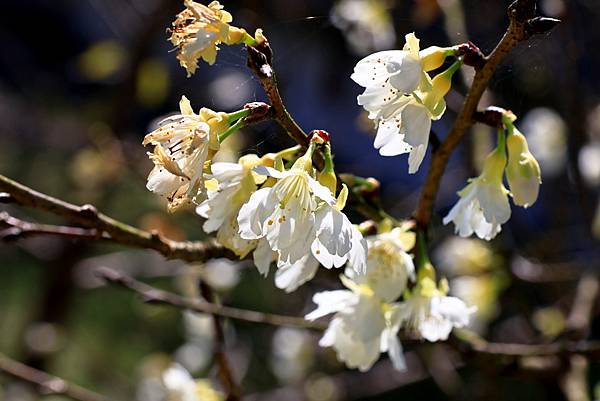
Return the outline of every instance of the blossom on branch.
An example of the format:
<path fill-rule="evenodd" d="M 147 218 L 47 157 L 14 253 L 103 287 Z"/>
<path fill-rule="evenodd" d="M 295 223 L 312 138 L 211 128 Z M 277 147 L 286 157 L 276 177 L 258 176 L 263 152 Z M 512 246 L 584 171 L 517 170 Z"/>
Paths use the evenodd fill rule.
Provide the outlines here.
<path fill-rule="evenodd" d="M 240 208 L 267 178 L 251 171 L 255 166 L 269 162 L 269 158 L 260 158 L 252 153 L 239 158 L 238 163 L 217 162 L 211 165 L 211 175 L 206 184 L 208 198 L 196 207 L 196 212 L 201 216 L 207 219 L 202 227 L 206 233 L 217 231 L 217 240 L 223 245 L 237 254 L 240 258 L 244 258 L 248 253 L 256 248 L 257 244 L 256 240 L 241 239 L 237 218 Z M 258 266 L 264 266 L 264 264 L 255 259 Z M 267 268 L 273 258 L 268 257 Z"/>
<path fill-rule="evenodd" d="M 499 142 L 497 148 L 487 156 L 481 175 L 476 178 L 471 179 L 468 185 L 458 193 L 460 199 L 443 220 L 444 225 L 452 221 L 455 225 L 455 230 L 461 237 L 467 237 L 475 233 L 480 239 L 491 240 L 501 231 L 501 225 L 510 219 L 511 211 L 508 199 L 509 191 L 503 186 L 503 175 L 506 164 L 505 141 L 504 133 L 502 131 L 499 135 Z"/>
<path fill-rule="evenodd" d="M 153 161 L 154 167 L 148 177 L 147 188 L 151 191 L 167 198 L 168 202 L 168 209 L 172 211 L 194 202 L 201 202 L 206 196 L 203 173 L 206 162 L 210 160 L 219 148 L 218 135 L 229 127 L 226 113 L 218 113 L 206 108 L 201 109 L 199 114 L 195 114 L 187 98 L 183 95 L 180 104 L 180 114 L 168 117 L 161 121 L 158 128 L 144 137 L 143 145 L 154 145 L 153 153 L 148 153 L 149 158 Z"/>
<path fill-rule="evenodd" d="M 197 61 L 201 58 L 210 65 L 214 64 L 220 42 L 230 45 L 242 42 L 247 34 L 245 30 L 230 25 L 232 18 L 231 14 L 224 10 L 222 5 L 217 1 L 213 1 L 207 6 L 188 0 L 184 0 L 186 9 L 179 13 L 172 25 L 170 42 L 179 49 L 177 57 L 182 67 L 186 69 L 189 78 L 197 69 Z"/>
<path fill-rule="evenodd" d="M 424 277 L 419 280 L 417 285 L 411 292 L 406 294 L 406 299 L 398 308 L 398 316 L 401 326 L 409 332 L 415 333 L 430 342 L 443 341 L 447 339 L 453 328 L 461 328 L 467 326 L 470 320 L 470 315 L 476 311 L 476 307 L 468 307 L 460 298 L 447 296 L 448 288 L 446 280 L 442 281 L 443 284 L 438 287 L 432 278 Z"/>
<path fill-rule="evenodd" d="M 357 64 L 351 78 L 365 89 L 364 93 L 358 96 L 358 104 L 363 106 L 369 113 L 369 118 L 375 120 L 378 129 L 374 144 L 382 156 L 393 156 L 409 152 L 409 173 L 416 173 L 426 153 L 432 121 L 441 118 L 446 108 L 444 97 L 450 89 L 453 74 L 462 64 L 458 61 L 445 71 L 439 74 L 432 80 L 427 72 L 439 68 L 443 63 L 447 56 L 455 54 L 456 48 L 431 47 L 419 52 L 419 39 L 412 33 L 407 35 L 404 50 L 394 50 L 379 52 L 366 57 Z"/>
<path fill-rule="evenodd" d="M 252 194 L 248 200 L 241 208 L 238 215 L 240 237 L 247 240 L 266 240 L 271 252 L 276 252 L 278 271 L 276 278 L 276 284 L 287 291 L 293 291 L 300 285 L 313 277 L 320 263 L 327 268 L 340 267 L 349 260 L 353 261 L 357 270 L 364 270 L 366 254 L 366 244 L 360 233 L 342 212 L 347 196 L 347 187 L 343 189 L 337 199 L 328 187 L 315 180 L 311 157 L 317 145 L 312 141 L 305 155 L 298 159 L 289 170 L 271 168 L 266 166 L 258 166 L 252 171 L 270 178 L 262 188 Z M 266 268 L 260 271 L 266 274 Z"/>
<path fill-rule="evenodd" d="M 184 367 L 177 363 L 173 363 L 168 369 L 163 372 L 162 377 L 162 382 L 166 391 L 167 400 L 172 401 L 221 401 L 224 399 L 223 395 L 215 390 L 207 380 L 196 380 L 191 375 Z"/>
<path fill-rule="evenodd" d="M 396 369 L 401 370 L 406 369 L 400 342 L 397 336 L 401 324 L 399 304 L 394 302 L 405 291 L 409 279 L 414 281 L 414 263 L 406 251 L 414 245 L 414 235 L 401 228 L 397 228 L 391 231 L 367 238 L 369 249 L 366 274 L 357 274 L 350 263 L 341 279 L 348 290 L 325 291 L 315 294 L 313 301 L 318 305 L 317 309 L 307 315 L 306 319 L 313 320 L 329 314 L 335 314 L 319 344 L 324 347 L 333 347 L 337 353 L 338 359 L 344 362 L 348 367 L 366 371 L 375 363 L 382 351 L 388 353 Z"/>
<path fill-rule="evenodd" d="M 507 139 L 508 161 L 506 171 L 506 175 L 513 200 L 515 204 L 526 208 L 532 205 L 537 199 L 539 192 L 541 181 L 541 172 L 539 164 L 529 150 L 526 138 L 514 126 L 510 126 Z"/>

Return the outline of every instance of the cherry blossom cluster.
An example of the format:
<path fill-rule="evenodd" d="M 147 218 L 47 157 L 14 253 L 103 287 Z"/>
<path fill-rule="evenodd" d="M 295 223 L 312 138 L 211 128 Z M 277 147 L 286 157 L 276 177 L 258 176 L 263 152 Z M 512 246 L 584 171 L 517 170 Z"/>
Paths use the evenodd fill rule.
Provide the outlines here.
<path fill-rule="evenodd" d="M 146 183 L 149 190 L 167 199 L 169 211 L 192 207 L 204 220 L 203 231 L 215 234 L 218 241 L 242 259 L 251 254 L 259 273 L 267 277 L 272 264 L 276 266 L 274 280 L 278 288 L 291 292 L 314 277 L 322 265 L 325 269 L 345 268 L 339 278 L 345 289 L 316 293 L 313 300 L 318 307 L 305 317 L 310 320 L 333 315 L 320 342 L 321 346 L 334 348 L 339 360 L 351 368 L 367 371 L 383 353 L 387 353 L 397 369 L 406 369 L 398 332 L 432 341 L 446 340 L 453 329 L 467 326 L 474 309 L 449 293 L 448 281 L 438 278 L 428 258 L 424 235 L 410 223 L 386 219 L 378 223 L 377 233 L 364 238 L 360 228 L 352 223 L 344 212 L 351 190 L 339 180 L 334 167 L 329 134 L 319 130 L 311 132 L 306 148 L 299 146 L 263 155 L 245 154 L 235 162 L 213 162 L 222 142 L 245 125 L 245 120 L 253 111 L 252 107 L 229 113 L 202 108 L 196 113 L 187 99 L 182 96 L 179 113 L 161 121 L 158 128 L 145 137 L 143 144 L 155 146 L 148 154 L 154 165 Z M 384 157 L 408 153 L 409 174 L 418 171 L 427 151 L 432 122 L 441 118 L 446 110 L 445 97 L 451 88 L 453 75 L 464 64 L 460 46 L 443 48 L 434 46 L 421 50 L 416 34 L 409 33 L 403 49 L 377 52 L 359 61 L 351 78 L 365 90 L 357 99 L 377 128 L 374 145 Z M 514 126 L 515 117 L 507 111 L 503 116 L 496 149 L 488 155 L 480 176 L 471 180 L 459 194 L 460 199 L 444 219 L 444 223 L 454 222 L 458 235 L 492 239 L 510 217 L 509 194 L 517 206 L 528 207 L 537 200 L 540 181 L 540 167 L 529 151 L 525 138 Z M 220 45 L 245 44 L 249 49 L 266 41 L 260 29 L 252 37 L 244 29 L 231 26 L 232 16 L 215 0 L 207 6 L 185 0 L 186 9 L 177 16 L 171 31 L 171 41 L 178 49 L 177 58 L 190 76 L 198 67 L 198 59 L 214 64 Z M 313 158 L 317 153 L 322 163 L 314 163 Z M 506 175 L 510 191 L 503 186 Z"/>

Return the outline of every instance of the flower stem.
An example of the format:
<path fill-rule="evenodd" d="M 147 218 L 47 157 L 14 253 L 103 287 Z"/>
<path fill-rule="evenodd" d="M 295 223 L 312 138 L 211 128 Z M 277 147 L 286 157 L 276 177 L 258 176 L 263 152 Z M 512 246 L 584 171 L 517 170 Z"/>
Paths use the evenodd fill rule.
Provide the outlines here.
<path fill-rule="evenodd" d="M 232 134 L 234 133 L 245 125 L 245 123 L 243 119 L 237 119 L 239 120 L 228 129 L 224 132 L 219 135 L 219 143 L 221 143 L 228 137 Z"/>
<path fill-rule="evenodd" d="M 428 256 L 426 242 L 425 237 L 425 233 L 421 230 L 417 230 L 416 258 L 417 266 L 417 270 L 419 270 L 426 265 L 431 263 Z"/>
<path fill-rule="evenodd" d="M 323 149 L 323 151 L 325 159 L 325 163 L 324 167 L 322 171 L 326 173 L 333 173 L 334 171 L 334 167 L 333 160 L 331 152 L 331 148 L 329 144 L 326 144 Z"/>
<path fill-rule="evenodd" d="M 279 158 L 285 159 L 295 155 L 301 150 L 302 150 L 302 146 L 298 145 L 288 148 L 276 153 L 276 156 L 281 157 Z"/>
<path fill-rule="evenodd" d="M 245 31 L 244 37 L 243 35 L 242 41 L 245 45 L 250 46 L 254 46 L 258 44 L 257 40 L 251 35 L 246 32 Z"/>
<path fill-rule="evenodd" d="M 252 111 L 253 110 L 249 108 L 245 108 L 240 110 L 230 113 L 227 114 L 228 121 L 230 124 L 234 122 L 235 121 L 248 116 Z"/>

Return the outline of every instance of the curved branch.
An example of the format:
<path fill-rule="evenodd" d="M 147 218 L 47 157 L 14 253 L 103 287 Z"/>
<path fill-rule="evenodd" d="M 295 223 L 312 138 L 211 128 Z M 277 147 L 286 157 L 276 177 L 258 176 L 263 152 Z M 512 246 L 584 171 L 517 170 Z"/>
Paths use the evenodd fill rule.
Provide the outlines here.
<path fill-rule="evenodd" d="M 295 327 L 318 330 L 324 330 L 328 325 L 318 322 L 312 322 L 308 321 L 303 318 L 265 313 L 249 310 L 240 309 L 182 297 L 176 294 L 162 290 L 141 282 L 114 269 L 104 267 L 96 270 L 97 276 L 111 283 L 117 284 L 141 295 L 146 302 L 169 305 L 197 312 L 206 313 L 222 317 L 254 323 L 266 324 L 270 325 Z"/>
<path fill-rule="evenodd" d="M 147 249 L 153 249 L 170 259 L 179 259 L 189 262 L 200 262 L 219 257 L 226 257 L 234 260 L 238 259 L 234 254 L 213 240 L 202 242 L 178 242 L 163 237 L 157 232 L 149 232 L 137 228 L 114 219 L 97 211 L 95 207 L 91 205 L 78 206 L 36 191 L 0 174 L 0 192 L 5 193 L 0 199 L 5 202 L 13 202 L 26 207 L 42 210 L 67 219 L 84 227 L 96 230 L 98 238 L 106 239 L 124 245 Z"/>
<path fill-rule="evenodd" d="M 18 379 L 34 384 L 38 385 L 44 394 L 63 395 L 79 401 L 109 401 L 109 398 L 86 389 L 61 378 L 33 368 L 10 358 L 0 352 L 0 371 L 4 372 L 9 375 Z"/>
<path fill-rule="evenodd" d="M 490 342 L 484 339 L 477 334 L 468 330 L 462 329 L 454 329 L 454 337 L 460 341 L 459 348 L 463 348 L 464 350 L 495 357 L 534 357 L 555 356 L 584 355 L 594 359 L 600 359 L 600 341 L 558 341 L 546 344 L 530 344 L 500 343 Z"/>

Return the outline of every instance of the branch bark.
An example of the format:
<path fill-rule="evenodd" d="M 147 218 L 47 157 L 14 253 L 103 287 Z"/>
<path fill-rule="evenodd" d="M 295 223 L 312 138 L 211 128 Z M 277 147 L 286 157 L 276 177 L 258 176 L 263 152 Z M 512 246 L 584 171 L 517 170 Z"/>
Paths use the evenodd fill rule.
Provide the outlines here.
<path fill-rule="evenodd" d="M 202 242 L 178 242 L 163 237 L 157 232 L 149 232 L 121 222 L 101 213 L 92 205 L 78 206 L 36 191 L 4 176 L 0 175 L 0 192 L 6 193 L 0 199 L 6 202 L 13 202 L 26 207 L 42 210 L 67 219 L 92 230 L 78 232 L 76 236 L 83 237 L 89 237 L 94 229 L 97 237 L 124 245 L 153 250 L 157 251 L 169 259 L 179 259 L 189 262 L 202 262 L 214 258 L 225 257 L 237 261 L 237 256 L 213 240 Z M 31 226 L 25 228 L 29 229 L 37 234 L 69 235 L 62 229 L 52 226 L 43 226 L 39 229 Z"/>
<path fill-rule="evenodd" d="M 4 372 L 9 375 L 18 379 L 37 385 L 41 390 L 45 394 L 63 395 L 79 401 L 109 401 L 109 398 L 81 387 L 66 380 L 49 374 L 43 371 L 38 370 L 12 359 L 0 352 L 0 371 Z"/>
<path fill-rule="evenodd" d="M 97 275 L 111 283 L 116 284 L 135 292 L 142 296 L 146 302 L 162 304 L 168 305 L 197 312 L 206 313 L 227 318 L 254 323 L 282 326 L 296 327 L 317 330 L 324 330 L 328 325 L 318 322 L 311 322 L 299 317 L 285 316 L 235 308 L 202 301 L 185 298 L 173 293 L 168 292 L 138 281 L 131 277 L 110 268 L 101 268 L 96 271 Z"/>

